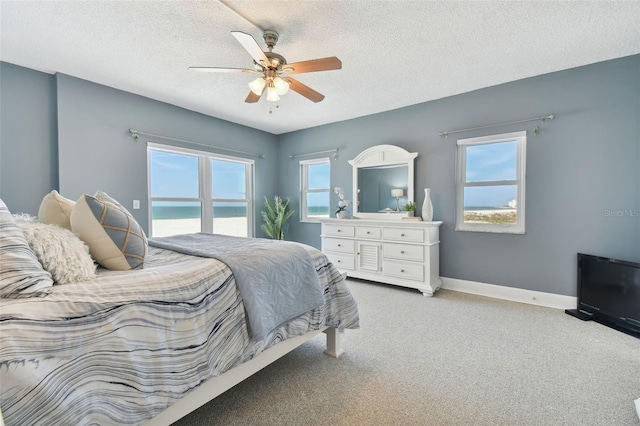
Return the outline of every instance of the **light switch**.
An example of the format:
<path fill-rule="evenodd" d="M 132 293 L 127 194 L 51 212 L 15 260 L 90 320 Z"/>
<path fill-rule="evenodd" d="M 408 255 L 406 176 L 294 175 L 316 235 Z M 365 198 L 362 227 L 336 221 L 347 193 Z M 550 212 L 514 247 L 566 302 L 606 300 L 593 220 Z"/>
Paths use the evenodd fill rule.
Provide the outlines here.
<path fill-rule="evenodd" d="M 133 200 L 133 209 L 140 209 L 140 200 Z"/>

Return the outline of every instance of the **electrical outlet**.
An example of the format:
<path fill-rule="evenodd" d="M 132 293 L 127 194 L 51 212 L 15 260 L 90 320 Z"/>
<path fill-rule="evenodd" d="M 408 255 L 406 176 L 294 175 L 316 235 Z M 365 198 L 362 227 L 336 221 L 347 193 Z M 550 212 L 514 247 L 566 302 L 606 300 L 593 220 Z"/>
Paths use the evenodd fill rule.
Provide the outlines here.
<path fill-rule="evenodd" d="M 140 200 L 133 200 L 133 209 L 140 209 Z"/>

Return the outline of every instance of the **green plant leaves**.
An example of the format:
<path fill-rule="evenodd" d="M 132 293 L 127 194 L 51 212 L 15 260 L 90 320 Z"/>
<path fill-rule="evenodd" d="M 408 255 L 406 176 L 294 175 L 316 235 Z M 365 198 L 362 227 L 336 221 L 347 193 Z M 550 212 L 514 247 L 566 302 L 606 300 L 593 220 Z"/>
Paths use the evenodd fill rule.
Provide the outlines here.
<path fill-rule="evenodd" d="M 266 212 L 264 209 L 261 213 L 264 222 L 260 228 L 272 239 L 283 240 L 288 229 L 288 221 L 294 213 L 294 211 L 289 209 L 290 198 L 283 199 L 275 195 L 273 205 L 265 196 L 265 202 Z"/>

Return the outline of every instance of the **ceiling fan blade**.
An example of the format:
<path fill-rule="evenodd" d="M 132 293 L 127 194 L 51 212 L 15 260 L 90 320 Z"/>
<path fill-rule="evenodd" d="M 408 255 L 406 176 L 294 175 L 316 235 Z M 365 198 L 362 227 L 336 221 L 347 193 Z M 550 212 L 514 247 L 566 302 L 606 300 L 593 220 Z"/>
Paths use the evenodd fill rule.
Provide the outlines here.
<path fill-rule="evenodd" d="M 256 95 L 253 91 L 250 91 L 249 94 L 245 100 L 246 103 L 254 103 L 258 102 L 265 90 L 265 88 L 263 88 L 262 93 L 261 91 L 260 95 Z"/>
<path fill-rule="evenodd" d="M 188 67 L 189 70 L 201 72 L 231 72 L 254 73 L 258 73 L 258 71 L 252 69 L 240 68 L 233 68 L 213 67 Z"/>
<path fill-rule="evenodd" d="M 235 31 L 231 31 L 232 34 L 252 57 L 254 61 L 265 66 L 271 65 L 269 60 L 261 48 L 255 40 L 251 35 L 243 32 Z"/>
<path fill-rule="evenodd" d="M 289 75 L 303 73 L 342 69 L 342 63 L 336 56 L 305 61 L 287 64 L 283 66 L 283 72 L 285 72 Z"/>
<path fill-rule="evenodd" d="M 294 79 L 289 77 L 285 77 L 284 80 L 288 82 L 290 86 L 290 89 L 295 91 L 303 96 L 316 103 L 322 101 L 325 97 L 325 96 L 307 86 L 300 82 Z"/>

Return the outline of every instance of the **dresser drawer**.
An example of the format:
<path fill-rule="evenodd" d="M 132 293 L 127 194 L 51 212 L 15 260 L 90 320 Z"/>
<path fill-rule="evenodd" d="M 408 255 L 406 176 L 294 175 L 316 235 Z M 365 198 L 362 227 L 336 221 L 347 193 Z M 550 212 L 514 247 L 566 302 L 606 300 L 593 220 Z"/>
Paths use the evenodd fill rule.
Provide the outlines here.
<path fill-rule="evenodd" d="M 355 240 L 344 239 L 334 238 L 324 238 L 322 242 L 323 247 L 323 251 L 328 251 L 341 252 L 353 254 L 355 253 Z"/>
<path fill-rule="evenodd" d="M 382 234 L 380 227 L 370 226 L 357 226 L 356 231 L 356 235 L 358 238 L 369 239 L 380 239 Z"/>
<path fill-rule="evenodd" d="M 327 258 L 331 261 L 331 263 L 339 269 L 354 270 L 355 264 L 355 256 L 353 255 L 333 253 L 326 253 Z"/>
<path fill-rule="evenodd" d="M 383 271 L 384 275 L 418 281 L 424 281 L 424 264 L 408 264 L 396 262 L 385 261 L 383 264 Z"/>
<path fill-rule="evenodd" d="M 323 225 L 323 231 L 324 235 L 330 236 L 355 237 L 355 226 L 349 225 L 325 224 L 327 225 Z"/>
<path fill-rule="evenodd" d="M 419 242 L 420 243 L 424 242 L 424 229 L 406 228 L 390 228 L 384 227 L 383 234 L 384 240 L 396 241 Z"/>
<path fill-rule="evenodd" d="M 387 243 L 383 245 L 383 255 L 385 259 L 388 258 L 415 261 L 424 261 L 424 247 L 419 245 L 398 244 L 394 243 Z"/>

